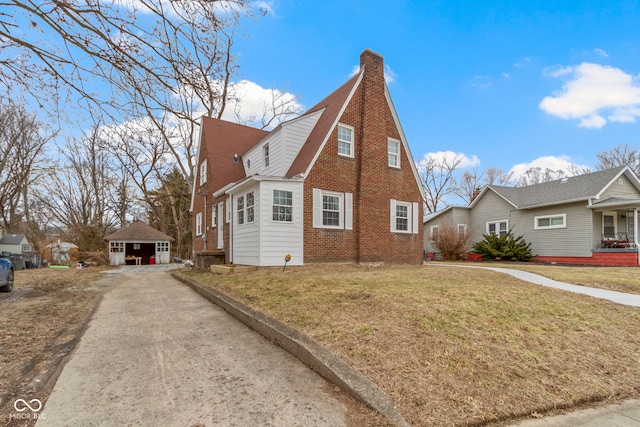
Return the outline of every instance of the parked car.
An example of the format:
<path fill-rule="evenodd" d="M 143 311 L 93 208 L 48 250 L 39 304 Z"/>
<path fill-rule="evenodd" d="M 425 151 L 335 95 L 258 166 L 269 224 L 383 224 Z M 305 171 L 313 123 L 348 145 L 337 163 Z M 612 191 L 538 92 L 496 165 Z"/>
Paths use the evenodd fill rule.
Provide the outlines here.
<path fill-rule="evenodd" d="M 8 252 L 2 252 L 0 255 L 0 292 L 10 292 L 13 290 L 14 278 L 14 267 L 12 262 L 9 258 L 11 254 Z"/>

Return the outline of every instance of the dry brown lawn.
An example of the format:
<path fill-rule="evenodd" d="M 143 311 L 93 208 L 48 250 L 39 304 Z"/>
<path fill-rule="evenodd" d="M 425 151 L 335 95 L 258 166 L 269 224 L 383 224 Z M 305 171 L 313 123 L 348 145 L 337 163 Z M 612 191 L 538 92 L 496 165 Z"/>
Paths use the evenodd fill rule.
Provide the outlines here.
<path fill-rule="evenodd" d="M 306 333 L 367 376 L 385 390 L 407 421 L 416 426 L 469 426 L 495 424 L 561 409 L 640 395 L 640 309 L 529 284 L 492 271 L 451 267 L 372 267 L 340 265 L 280 269 L 267 269 L 231 276 L 218 276 L 205 272 L 185 273 L 226 293 Z M 635 269 L 619 269 L 620 277 L 637 274 Z"/>
<path fill-rule="evenodd" d="M 90 315 L 107 289 L 99 284 L 103 267 L 93 267 L 84 269 L 37 269 L 16 271 L 14 292 L 0 294 L 0 388 L 0 426 L 18 425 L 29 426 L 34 424 L 35 420 L 11 420 L 11 414 L 15 414 L 13 404 L 16 399 L 38 399 L 44 404 L 49 396 L 65 357 L 72 351 L 83 330 Z"/>

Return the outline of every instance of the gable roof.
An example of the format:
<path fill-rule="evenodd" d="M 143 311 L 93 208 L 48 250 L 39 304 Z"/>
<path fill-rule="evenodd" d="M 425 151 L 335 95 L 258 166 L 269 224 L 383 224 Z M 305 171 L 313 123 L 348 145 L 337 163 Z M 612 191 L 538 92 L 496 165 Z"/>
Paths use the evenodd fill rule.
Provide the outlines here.
<path fill-rule="evenodd" d="M 21 244 L 25 239 L 26 241 L 26 236 L 23 234 L 8 234 L 3 236 L 0 239 L 0 244 L 5 245 L 14 245 Z"/>
<path fill-rule="evenodd" d="M 523 209 L 556 204 L 587 200 L 597 198 L 616 179 L 624 173 L 638 184 L 638 180 L 628 167 L 619 167 L 591 173 L 523 187 L 511 187 L 490 185 L 473 201 L 472 206 L 483 196 L 486 191 L 493 191 L 516 208 Z"/>
<path fill-rule="evenodd" d="M 208 161 L 209 177 L 215 184 L 216 190 L 232 182 L 236 182 L 245 178 L 245 170 L 241 161 L 235 162 L 234 155 L 239 156 L 255 145 L 269 133 L 268 131 L 209 117 L 203 117 L 200 146 L 206 145 Z"/>
<path fill-rule="evenodd" d="M 175 239 L 153 228 L 147 224 L 139 220 L 137 220 L 129 226 L 121 230 L 104 237 L 104 240 L 109 241 L 115 240 L 128 241 L 148 242 L 165 241 L 174 241 Z"/>
<path fill-rule="evenodd" d="M 350 97 L 361 80 L 364 72 L 363 68 L 362 70 L 321 101 L 307 111 L 303 116 L 324 109 L 323 113 L 313 129 L 287 172 L 287 176 L 290 177 L 307 172 L 309 168 L 323 144 L 327 139 L 330 132 L 346 106 Z"/>

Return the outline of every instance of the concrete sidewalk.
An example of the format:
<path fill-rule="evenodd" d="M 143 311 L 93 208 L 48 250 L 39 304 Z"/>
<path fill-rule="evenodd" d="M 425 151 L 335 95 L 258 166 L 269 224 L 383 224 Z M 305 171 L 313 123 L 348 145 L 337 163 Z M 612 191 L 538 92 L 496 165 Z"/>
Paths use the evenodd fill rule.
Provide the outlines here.
<path fill-rule="evenodd" d="M 105 426 L 128 425 L 153 426 L 230 426 L 235 425 L 286 426 L 346 426 L 347 407 L 334 394 L 333 387 L 290 354 L 261 337 L 161 269 L 141 266 L 117 270 L 107 276 L 113 288 L 106 294 L 69 362 L 65 367 L 41 413 L 37 426 Z"/>
<path fill-rule="evenodd" d="M 620 404 L 610 405 L 575 411 L 567 414 L 536 419 L 525 420 L 511 425 L 513 427 L 640 427 L 640 400 L 629 400 Z M 624 293 L 575 285 L 546 278 L 532 273 L 514 269 L 456 264 L 430 263 L 426 265 L 486 269 L 509 275 L 531 283 L 575 293 L 583 294 L 629 306 L 640 307 L 640 295 Z"/>

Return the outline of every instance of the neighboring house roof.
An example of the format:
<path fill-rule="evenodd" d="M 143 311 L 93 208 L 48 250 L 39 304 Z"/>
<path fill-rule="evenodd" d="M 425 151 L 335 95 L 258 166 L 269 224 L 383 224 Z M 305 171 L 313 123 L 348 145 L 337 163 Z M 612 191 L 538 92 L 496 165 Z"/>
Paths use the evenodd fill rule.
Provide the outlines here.
<path fill-rule="evenodd" d="M 0 245 L 15 245 L 22 244 L 22 243 L 26 238 L 27 237 L 23 234 L 8 234 L 3 236 L 0 239 Z"/>
<path fill-rule="evenodd" d="M 51 243 L 46 245 L 45 248 L 58 248 L 63 250 L 74 249 L 78 249 L 80 248 L 76 245 L 70 242 L 60 242 L 58 243 Z"/>
<path fill-rule="evenodd" d="M 598 198 L 601 193 L 616 179 L 624 173 L 638 185 L 638 180 L 628 167 L 619 167 L 606 170 L 576 176 L 554 181 L 522 187 L 511 187 L 488 185 L 474 201 L 473 205 L 488 191 L 494 192 L 518 209 L 523 209 Z"/>
<path fill-rule="evenodd" d="M 129 226 L 119 231 L 105 237 L 104 240 L 110 241 L 114 240 L 127 241 L 145 242 L 168 241 L 174 241 L 175 239 L 153 228 L 142 221 L 138 220 Z"/>

